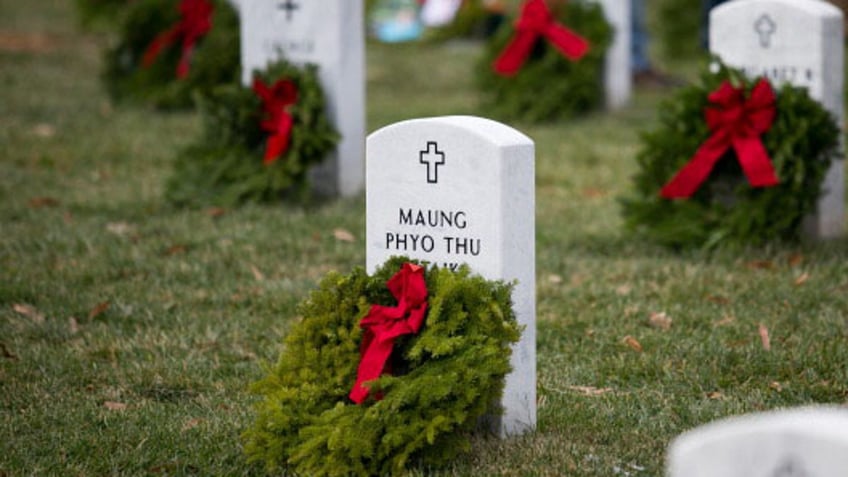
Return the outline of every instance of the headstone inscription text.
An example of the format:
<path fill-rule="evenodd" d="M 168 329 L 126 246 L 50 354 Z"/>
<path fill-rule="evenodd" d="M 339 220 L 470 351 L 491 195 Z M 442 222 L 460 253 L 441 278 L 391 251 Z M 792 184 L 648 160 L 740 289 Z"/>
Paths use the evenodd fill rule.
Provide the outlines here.
<path fill-rule="evenodd" d="M 742 69 L 748 77 L 764 76 L 777 86 L 785 82 L 807 88 L 811 97 L 817 100 L 834 115 L 839 124 L 844 124 L 844 65 L 843 14 L 838 8 L 820 0 L 735 0 L 716 7 L 710 13 L 710 48 L 728 65 Z M 824 192 L 818 203 L 816 212 L 805 220 L 804 228 L 807 235 L 820 238 L 831 238 L 843 235 L 845 226 L 845 206 L 844 159 L 833 163 L 823 183 Z"/>
<path fill-rule="evenodd" d="M 364 19 L 362 0 L 240 0 L 242 81 L 249 86 L 254 72 L 281 58 L 300 65 L 310 63 L 318 65 L 320 78 L 326 98 L 329 118 L 342 136 L 334 154 L 323 163 L 310 171 L 310 179 L 316 190 L 327 195 L 351 196 L 360 193 L 364 185 L 365 92 L 364 39 Z"/>
<path fill-rule="evenodd" d="M 835 407 L 820 406 L 787 410 L 782 410 L 728 418 L 706 425 L 683 434 L 673 441 L 668 452 L 668 477 L 843 477 L 848 471 L 848 410 Z"/>
<path fill-rule="evenodd" d="M 286 20 L 291 22 L 292 17 L 292 13 L 299 8 L 299 4 L 296 3 L 292 0 L 284 0 L 278 3 L 278 9 L 285 11 L 286 15 Z"/>
<path fill-rule="evenodd" d="M 367 187 L 366 254 L 369 273 L 392 256 L 403 255 L 453 270 L 466 263 L 473 271 L 487 278 L 517 282 L 513 294 L 513 304 L 519 323 L 525 327 L 520 341 L 513 349 L 511 363 L 514 371 L 507 376 L 502 404 L 505 411 L 496 429 L 502 435 L 515 435 L 534 429 L 536 421 L 535 366 L 535 183 L 533 142 L 518 131 L 491 120 L 467 116 L 451 116 L 404 121 L 373 132 L 367 139 Z"/>

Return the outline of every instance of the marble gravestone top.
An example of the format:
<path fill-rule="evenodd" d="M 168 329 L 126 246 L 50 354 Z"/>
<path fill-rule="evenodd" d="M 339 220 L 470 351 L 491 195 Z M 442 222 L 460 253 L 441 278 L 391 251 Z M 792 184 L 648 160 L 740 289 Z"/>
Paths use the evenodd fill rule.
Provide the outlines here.
<path fill-rule="evenodd" d="M 706 425 L 684 434 L 675 439 L 670 447 L 668 459 L 668 477 L 848 477 L 848 409 L 822 406 L 770 412 L 729 418 Z"/>
<path fill-rule="evenodd" d="M 734 0 L 714 8 L 710 14 L 710 48 L 727 64 L 741 69 L 750 77 L 763 75 L 777 86 L 786 82 L 807 88 L 811 96 L 831 112 L 840 124 L 844 124 L 844 49 L 842 12 L 836 7 L 821 0 Z M 817 212 L 806 220 L 805 229 L 808 235 L 825 238 L 841 236 L 844 232 L 845 205 L 844 160 L 834 162 L 825 179 L 825 192 L 818 203 Z"/>
<path fill-rule="evenodd" d="M 296 64 L 312 63 L 318 65 L 321 82 L 326 96 L 329 118 L 342 135 L 335 154 L 310 172 L 311 181 L 317 190 L 328 195 L 352 196 L 360 193 L 364 185 L 365 95 L 364 38 L 364 8 L 361 0 L 237 0 L 241 29 L 242 82 L 247 86 L 251 83 L 254 70 L 265 68 L 268 64 L 282 57 Z"/>
<path fill-rule="evenodd" d="M 519 434 L 536 428 L 535 273 L 535 156 L 533 141 L 518 131 L 495 121 L 468 115 L 406 120 L 373 132 L 367 139 L 366 167 L 367 187 L 366 251 L 367 269 L 371 272 L 393 255 L 403 255 L 453 269 L 464 263 L 486 278 L 517 282 L 512 299 L 519 324 L 525 327 L 520 341 L 513 349 L 511 362 L 513 370 L 507 377 L 502 403 L 505 412 L 496 431 L 503 435 Z"/>

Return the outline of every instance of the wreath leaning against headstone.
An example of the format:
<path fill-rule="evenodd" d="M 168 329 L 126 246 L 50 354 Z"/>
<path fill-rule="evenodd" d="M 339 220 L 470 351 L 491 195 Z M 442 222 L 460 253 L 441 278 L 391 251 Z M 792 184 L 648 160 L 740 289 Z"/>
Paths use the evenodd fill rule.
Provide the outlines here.
<path fill-rule="evenodd" d="M 839 152 L 839 130 L 835 118 L 804 89 L 787 84 L 776 90 L 763 78 L 752 80 L 714 58 L 710 71 L 704 72 L 700 84 L 681 89 L 672 99 L 662 104 L 659 111 L 659 128 L 643 135 L 643 146 L 637 157 L 639 169 L 634 178 L 636 193 L 622 201 L 625 220 L 630 228 L 664 244 L 679 247 L 691 246 L 711 248 L 726 245 L 760 245 L 775 241 L 799 240 L 803 218 L 815 210 L 826 173 Z"/>
<path fill-rule="evenodd" d="M 477 67 L 476 81 L 482 95 L 483 109 L 490 115 L 502 120 L 523 120 L 537 122 L 571 118 L 601 107 L 604 101 L 603 82 L 603 59 L 612 37 L 612 31 L 605 19 L 601 6 L 595 2 L 580 0 L 563 1 L 525 0 L 520 17 L 514 22 L 504 22 L 491 39 Z"/>
<path fill-rule="evenodd" d="M 301 320 L 289 330 L 279 362 L 252 389 L 263 398 L 257 405 L 256 422 L 243 435 L 249 460 L 264 462 L 270 471 L 289 470 L 301 476 L 397 475 L 412 466 L 435 466 L 447 463 L 470 446 L 469 435 L 482 415 L 498 412 L 492 408 L 499 400 L 510 365 L 511 346 L 521 335 L 511 304 L 511 285 L 474 276 L 465 265 L 457 273 L 441 267 L 425 268 L 402 257 L 392 257 L 370 277 L 359 267 L 349 274 L 330 273 L 300 306 Z"/>
<path fill-rule="evenodd" d="M 181 151 L 175 161 L 174 172 L 166 184 L 166 197 L 176 205 L 235 205 L 247 202 L 274 202 L 285 198 L 302 199 L 309 192 L 307 172 L 310 167 L 323 161 L 337 144 L 339 136 L 326 115 L 326 100 L 315 65 L 296 66 L 283 60 L 270 66 L 263 72 L 255 74 L 251 87 L 247 88 L 235 83 L 219 86 L 204 96 L 199 96 L 198 107 L 203 124 L 203 132 L 199 140 Z"/>
<path fill-rule="evenodd" d="M 238 15 L 227 0 L 136 0 L 131 3 L 120 28 L 118 43 L 105 54 L 103 79 L 107 89 L 114 100 L 131 100 L 149 103 L 161 108 L 185 108 L 193 105 L 193 91 L 205 93 L 218 85 L 238 81 L 240 72 L 240 40 Z"/>

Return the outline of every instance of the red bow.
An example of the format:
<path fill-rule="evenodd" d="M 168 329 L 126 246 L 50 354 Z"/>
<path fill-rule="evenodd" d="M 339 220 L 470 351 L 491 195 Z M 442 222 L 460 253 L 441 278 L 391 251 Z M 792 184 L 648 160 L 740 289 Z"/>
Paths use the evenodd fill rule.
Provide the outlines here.
<path fill-rule="evenodd" d="M 526 60 L 539 36 L 543 36 L 555 46 L 564 56 L 573 61 L 580 60 L 588 51 L 590 46 L 587 40 L 555 21 L 552 14 L 544 0 L 527 0 L 523 6 L 521 16 L 516 23 L 516 32 L 510 42 L 502 52 L 493 65 L 495 72 L 501 75 L 509 76 L 518 72 Z"/>
<path fill-rule="evenodd" d="M 162 49 L 173 44 L 181 37 L 182 41 L 182 50 L 176 73 L 178 78 L 185 78 L 189 72 L 189 61 L 197 41 L 207 33 L 212 28 L 212 17 L 214 5 L 207 0 L 182 0 L 179 6 L 181 17 L 180 21 L 169 29 L 156 36 L 143 55 L 142 63 L 145 68 L 153 64 Z"/>
<path fill-rule="evenodd" d="M 287 150 L 294 121 L 288 110 L 297 100 L 298 91 L 294 82 L 288 79 L 277 80 L 270 88 L 257 77 L 253 83 L 253 89 L 263 102 L 263 117 L 260 128 L 272 134 L 268 137 L 263 163 L 268 165 L 274 162 Z"/>
<path fill-rule="evenodd" d="M 775 96 L 773 89 L 765 79 L 761 79 L 753 88 L 749 99 L 745 100 L 743 88 L 735 88 L 727 81 L 709 95 L 709 101 L 715 105 L 705 108 L 706 122 L 712 134 L 699 148 L 692 159 L 662 188 L 661 197 L 668 199 L 690 197 L 708 177 L 714 166 L 731 145 L 751 186 L 756 187 L 776 186 L 779 182 L 767 152 L 759 137 L 770 128 L 776 115 Z"/>
<path fill-rule="evenodd" d="M 361 347 L 361 358 L 358 368 L 356 381 L 349 395 L 350 399 L 360 405 L 369 394 L 369 390 L 363 384 L 379 377 L 383 372 L 394 345 L 395 338 L 402 335 L 417 333 L 423 323 L 427 307 L 427 292 L 423 268 L 410 263 L 405 263 L 400 270 L 387 283 L 387 287 L 398 301 L 398 306 L 392 307 L 373 305 L 366 316 L 360 321 L 360 327 L 365 330 Z"/>

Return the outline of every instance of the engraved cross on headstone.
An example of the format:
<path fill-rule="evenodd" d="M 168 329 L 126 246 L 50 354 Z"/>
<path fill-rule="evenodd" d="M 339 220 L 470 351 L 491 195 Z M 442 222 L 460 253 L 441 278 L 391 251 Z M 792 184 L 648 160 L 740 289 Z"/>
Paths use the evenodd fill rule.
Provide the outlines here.
<path fill-rule="evenodd" d="M 286 20 L 290 22 L 293 11 L 299 9 L 300 5 L 296 3 L 292 0 L 285 0 L 279 4 L 277 8 L 285 11 L 286 15 Z"/>
<path fill-rule="evenodd" d="M 771 36 L 776 32 L 777 28 L 776 24 L 772 18 L 767 14 L 762 14 L 754 24 L 754 30 L 759 36 L 761 48 L 769 48 L 771 44 Z"/>
<path fill-rule="evenodd" d="M 788 459 L 779 466 L 771 477 L 811 477 L 803 470 L 803 466 L 799 465 L 794 459 Z"/>
<path fill-rule="evenodd" d="M 419 152 L 419 163 L 427 165 L 427 183 L 438 183 L 438 166 L 445 164 L 445 152 L 439 151 L 437 143 L 432 141 L 427 141 L 426 149 Z"/>

